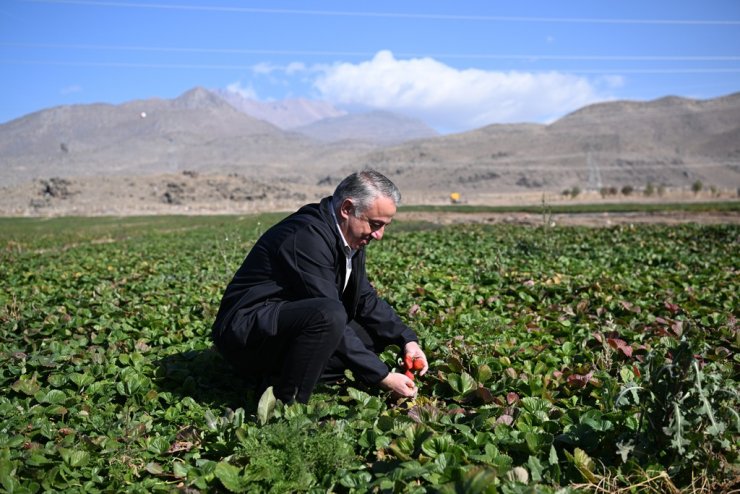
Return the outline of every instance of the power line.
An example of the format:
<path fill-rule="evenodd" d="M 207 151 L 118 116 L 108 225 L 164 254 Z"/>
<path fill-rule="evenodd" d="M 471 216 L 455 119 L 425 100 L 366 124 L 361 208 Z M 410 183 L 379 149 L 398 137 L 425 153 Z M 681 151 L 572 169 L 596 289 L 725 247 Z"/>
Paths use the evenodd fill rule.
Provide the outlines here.
<path fill-rule="evenodd" d="M 237 48 L 201 48 L 193 47 L 189 48 L 140 46 L 102 45 L 80 44 L 55 44 L 0 42 L 0 46 L 37 49 L 84 50 L 96 51 L 128 51 L 151 52 L 184 53 L 231 54 L 276 55 L 297 56 L 371 56 L 375 53 L 361 52 L 331 51 L 315 50 L 285 50 Z M 735 58 L 740 61 L 740 56 Z"/>
<path fill-rule="evenodd" d="M 372 52 L 361 52 L 318 50 L 282 50 L 247 48 L 212 48 L 190 47 L 170 47 L 123 45 L 88 44 L 25 43 L 21 42 L 0 42 L 0 46 L 20 48 L 43 49 L 105 51 L 128 51 L 151 52 L 185 53 L 233 54 L 275 55 L 298 56 L 348 56 L 371 57 L 377 54 Z M 663 61 L 670 62 L 703 61 L 707 62 L 726 61 L 740 61 L 740 56 L 728 55 L 680 56 L 670 55 L 666 56 L 660 55 L 615 55 L 611 56 L 593 55 L 554 55 L 520 54 L 466 53 L 405 53 L 399 52 L 394 56 L 403 57 L 418 57 L 470 59 L 515 60 L 578 61 Z"/>
<path fill-rule="evenodd" d="M 257 65 L 205 64 L 186 64 L 164 63 L 119 62 L 84 62 L 70 61 L 48 60 L 0 60 L 0 64 L 11 65 L 42 65 L 57 66 L 80 67 L 97 67 L 120 68 L 167 69 L 187 69 L 191 70 L 195 69 L 214 70 L 251 70 Z"/>
<path fill-rule="evenodd" d="M 193 69 L 216 70 L 250 70 L 259 64 L 246 65 L 230 64 L 188 64 L 166 63 L 120 62 L 94 61 L 88 62 L 57 60 L 34 60 L 0 59 L 0 64 L 9 65 L 38 65 L 61 66 L 94 67 L 148 68 L 169 69 Z M 723 68 L 691 68 L 657 69 L 650 68 L 644 69 L 619 68 L 609 69 L 561 69 L 557 68 L 539 69 L 528 69 L 523 72 L 532 73 L 545 73 L 560 72 L 574 74 L 601 74 L 605 75 L 636 74 L 725 74 L 740 73 L 740 67 L 727 67 Z M 491 72 L 519 72 L 521 69 L 498 69 Z"/>
<path fill-rule="evenodd" d="M 362 12 L 294 9 L 277 9 L 242 7 L 232 7 L 209 5 L 194 5 L 126 2 L 116 1 L 70 0 L 21 0 L 27 3 L 38 3 L 79 5 L 99 7 L 130 8 L 172 10 L 181 10 L 257 14 L 287 15 L 353 17 L 400 18 L 405 19 L 498 22 L 570 23 L 587 24 L 649 24 L 672 25 L 740 25 L 740 20 L 667 19 L 591 18 L 567 18 L 516 16 L 496 16 L 416 13 L 378 12 Z"/>

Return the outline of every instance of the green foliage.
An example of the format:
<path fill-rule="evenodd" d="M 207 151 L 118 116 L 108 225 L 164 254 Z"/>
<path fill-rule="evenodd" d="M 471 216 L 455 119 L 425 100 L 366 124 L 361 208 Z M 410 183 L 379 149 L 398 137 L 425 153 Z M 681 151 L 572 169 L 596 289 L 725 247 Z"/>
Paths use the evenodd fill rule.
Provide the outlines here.
<path fill-rule="evenodd" d="M 736 435 L 740 428 L 740 418 L 736 408 L 740 402 L 736 383 L 724 378 L 720 368 L 715 362 L 699 362 L 703 350 L 704 335 L 696 331 L 685 332 L 679 341 L 671 341 L 669 348 L 656 349 L 647 355 L 639 384 L 628 383 L 623 391 L 623 398 L 616 401 L 618 405 L 631 402 L 640 419 L 639 428 L 623 447 L 627 450 L 622 458 L 651 459 L 659 461 L 674 478 L 686 477 L 687 482 L 690 473 L 704 469 L 715 471 L 722 467 L 721 462 L 727 461 L 726 454 L 735 459 L 737 455 Z"/>
<path fill-rule="evenodd" d="M 574 198 L 578 196 L 581 192 L 581 190 L 579 186 L 573 186 L 573 187 L 569 189 L 565 189 L 562 193 L 563 196 L 568 196 L 572 198 Z"/>
<path fill-rule="evenodd" d="M 316 487 L 321 487 L 325 490 L 335 484 L 335 479 L 340 479 L 354 460 L 354 453 L 350 443 L 338 424 L 327 424 L 318 426 L 305 416 L 298 416 L 293 420 L 270 423 L 260 428 L 250 428 L 242 441 L 243 451 L 239 453 L 246 461 L 241 485 L 253 492 L 260 490 L 275 492 L 294 492 L 311 490 Z"/>
<path fill-rule="evenodd" d="M 395 221 L 383 241 L 368 248 L 368 268 L 374 285 L 419 334 L 430 361 L 430 374 L 418 380 L 421 395 L 414 401 L 395 401 L 380 391 L 354 388 L 351 380 L 319 389 L 308 405 L 282 405 L 270 393 L 257 397 L 210 346 L 209 333 L 222 290 L 260 232 L 278 217 L 157 218 L 5 221 L 0 231 L 0 384 L 0 489 L 10 492 L 170 492 L 179 489 L 189 492 L 557 492 L 569 486 L 596 486 L 608 479 L 612 487 L 628 489 L 645 479 L 688 488 L 696 477 L 705 479 L 706 492 L 728 490 L 738 474 L 738 305 L 740 255 L 738 226 L 651 226 L 602 229 L 457 226 L 431 229 Z M 382 357 L 394 366 L 396 350 Z"/>
<path fill-rule="evenodd" d="M 731 212 L 740 212 L 740 202 L 733 200 L 728 201 L 696 202 L 685 202 L 681 203 L 661 202 L 650 203 L 638 202 L 623 202 L 598 204 L 594 203 L 564 204 L 547 205 L 550 212 L 554 214 L 600 213 L 619 212 L 656 212 L 661 211 L 714 212 L 718 211 Z M 405 212 L 435 212 L 446 211 L 458 213 L 477 213 L 486 212 L 495 213 L 520 212 L 541 213 L 542 205 L 480 206 L 474 205 L 436 206 L 410 206 L 400 206 L 400 211 Z M 602 197 L 619 195 L 619 190 L 615 187 L 604 187 L 599 190 Z M 659 185 L 657 194 L 662 195 L 665 191 L 665 185 Z M 0 219 L 0 228 L 2 225 L 2 219 Z M 407 222 L 404 228 L 408 228 Z"/>
<path fill-rule="evenodd" d="M 610 187 L 601 187 L 599 191 L 600 194 L 602 198 L 604 198 L 608 196 L 614 196 L 618 195 L 618 190 L 616 187 L 612 186 Z"/>

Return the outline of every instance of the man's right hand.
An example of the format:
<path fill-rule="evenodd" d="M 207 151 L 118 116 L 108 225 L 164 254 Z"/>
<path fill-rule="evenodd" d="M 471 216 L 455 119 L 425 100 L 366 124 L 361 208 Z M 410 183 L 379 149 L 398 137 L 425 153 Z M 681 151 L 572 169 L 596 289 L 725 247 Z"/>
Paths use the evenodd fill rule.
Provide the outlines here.
<path fill-rule="evenodd" d="M 380 386 L 398 396 L 412 398 L 416 396 L 418 389 L 414 383 L 414 381 L 401 373 L 390 372 L 380 383 Z"/>

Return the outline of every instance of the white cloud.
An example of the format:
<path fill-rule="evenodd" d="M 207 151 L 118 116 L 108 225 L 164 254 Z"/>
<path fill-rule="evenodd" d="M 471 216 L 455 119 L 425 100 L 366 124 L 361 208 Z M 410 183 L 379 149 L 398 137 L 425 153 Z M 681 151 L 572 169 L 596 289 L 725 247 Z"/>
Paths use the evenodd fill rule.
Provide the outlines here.
<path fill-rule="evenodd" d="M 517 122 L 545 122 L 588 104 L 610 98 L 600 92 L 596 84 L 586 78 L 559 72 L 532 73 L 515 71 L 504 72 L 475 69 L 456 69 L 430 58 L 397 60 L 390 51 L 379 51 L 372 60 L 356 64 L 342 63 L 326 67 L 313 84 L 323 98 L 341 105 L 355 105 L 398 112 L 419 118 L 436 128 L 445 131 L 467 130 L 494 123 Z"/>
<path fill-rule="evenodd" d="M 250 85 L 247 87 L 243 87 L 240 81 L 238 81 L 228 85 L 226 89 L 230 92 L 238 94 L 242 97 L 248 99 L 257 99 L 257 94 L 253 87 Z"/>
<path fill-rule="evenodd" d="M 266 62 L 262 62 L 252 66 L 252 73 L 259 75 L 268 75 L 275 71 L 280 70 L 284 70 L 279 66 Z"/>
<path fill-rule="evenodd" d="M 611 88 L 620 88 L 624 86 L 625 80 L 623 76 L 617 75 L 608 75 L 598 78 L 606 87 Z"/>
<path fill-rule="evenodd" d="M 82 92 L 83 90 L 81 86 L 79 85 L 71 85 L 60 89 L 60 94 L 65 96 L 68 95 Z"/>
<path fill-rule="evenodd" d="M 301 73 L 306 71 L 306 67 L 304 63 L 296 62 L 294 62 L 289 64 L 285 67 L 285 71 L 287 75 L 292 75 L 297 73 Z"/>

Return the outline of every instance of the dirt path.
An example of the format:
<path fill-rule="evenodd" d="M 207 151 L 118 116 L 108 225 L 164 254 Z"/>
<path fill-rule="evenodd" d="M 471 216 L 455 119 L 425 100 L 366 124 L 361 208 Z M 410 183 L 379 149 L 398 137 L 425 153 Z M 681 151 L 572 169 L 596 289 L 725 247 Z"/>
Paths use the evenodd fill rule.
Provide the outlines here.
<path fill-rule="evenodd" d="M 553 214 L 545 217 L 541 214 L 511 212 L 507 213 L 495 213 L 485 212 L 467 213 L 445 212 L 400 212 L 396 215 L 399 221 L 424 221 L 443 225 L 471 223 L 486 224 L 512 224 L 540 226 L 548 222 L 552 226 L 580 226 L 605 227 L 617 225 L 656 224 L 662 224 L 669 225 L 691 223 L 704 224 L 740 224 L 740 214 L 729 212 L 694 212 L 673 211 L 667 212 L 643 213 L 590 213 L 568 214 Z"/>

